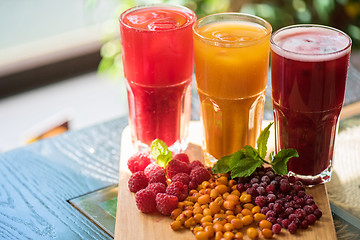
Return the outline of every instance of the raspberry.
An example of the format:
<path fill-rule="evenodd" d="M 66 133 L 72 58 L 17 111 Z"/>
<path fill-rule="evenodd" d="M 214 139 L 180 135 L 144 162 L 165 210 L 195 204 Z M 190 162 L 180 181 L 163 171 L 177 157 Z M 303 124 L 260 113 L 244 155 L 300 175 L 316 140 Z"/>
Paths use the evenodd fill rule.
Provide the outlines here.
<path fill-rule="evenodd" d="M 210 174 L 208 170 L 203 167 L 197 167 L 193 169 L 192 168 L 190 175 L 191 180 L 194 181 L 195 181 L 196 184 L 200 184 L 204 181 L 206 181 L 210 179 Z"/>
<path fill-rule="evenodd" d="M 149 177 L 149 183 L 157 183 L 155 182 L 164 183 L 162 184 L 166 185 L 166 182 L 165 171 L 161 169 L 151 173 Z"/>
<path fill-rule="evenodd" d="M 156 162 L 154 162 L 150 163 L 145 169 L 144 172 L 147 177 L 148 177 L 151 175 L 149 174 L 158 170 L 163 170 L 163 168 L 159 166 Z"/>
<path fill-rule="evenodd" d="M 180 153 L 176 154 L 173 158 L 174 159 L 176 159 L 181 161 L 187 164 L 188 164 L 190 163 L 188 155 L 185 153 Z"/>
<path fill-rule="evenodd" d="M 204 167 L 204 165 L 198 160 L 194 160 L 196 161 L 192 161 L 189 165 L 190 168 L 193 169 L 197 167 Z"/>
<path fill-rule="evenodd" d="M 134 154 L 129 158 L 127 163 L 129 170 L 133 173 L 140 171 L 144 171 L 145 168 L 151 163 L 151 159 L 149 154 L 145 153 L 139 151 Z"/>
<path fill-rule="evenodd" d="M 173 177 L 171 180 L 173 181 L 171 182 L 180 182 L 184 184 L 184 185 L 188 185 L 190 181 L 190 176 L 188 174 L 184 173 L 179 173 L 174 176 Z"/>
<path fill-rule="evenodd" d="M 142 189 L 146 188 L 149 182 L 148 178 L 145 176 L 144 172 L 140 171 L 131 175 L 128 181 L 128 187 L 131 192 L 137 192 Z"/>
<path fill-rule="evenodd" d="M 185 200 L 188 195 L 188 186 L 183 184 L 184 183 L 178 182 L 173 182 L 167 187 L 166 192 L 166 194 L 176 196 L 178 199 L 178 201 L 182 201 Z"/>
<path fill-rule="evenodd" d="M 165 193 L 158 193 L 156 196 L 155 201 L 156 199 L 156 207 L 159 212 L 164 215 L 170 215 L 173 210 L 177 208 L 178 204 L 178 199 L 177 197 L 172 195 L 168 195 Z"/>
<path fill-rule="evenodd" d="M 151 191 L 146 189 L 141 189 L 143 190 L 138 191 L 135 196 L 136 204 L 139 210 L 144 213 L 151 213 L 156 212 L 156 197 L 155 193 Z"/>
<path fill-rule="evenodd" d="M 166 186 L 162 183 L 153 183 L 149 184 L 146 188 L 146 189 L 151 191 L 155 193 L 155 195 L 158 193 L 165 193 L 166 189 Z"/>
<path fill-rule="evenodd" d="M 178 173 L 182 173 L 181 172 L 189 174 L 190 173 L 190 169 L 187 164 L 181 161 L 176 159 L 172 159 L 168 164 L 166 170 L 167 170 L 167 174 L 170 179 Z"/>

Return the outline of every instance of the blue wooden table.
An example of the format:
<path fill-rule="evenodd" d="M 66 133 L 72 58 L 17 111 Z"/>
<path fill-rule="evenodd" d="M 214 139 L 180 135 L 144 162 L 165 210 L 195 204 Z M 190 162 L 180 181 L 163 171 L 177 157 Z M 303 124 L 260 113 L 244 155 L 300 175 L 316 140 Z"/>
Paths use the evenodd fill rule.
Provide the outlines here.
<path fill-rule="evenodd" d="M 34 239 L 38 240 L 45 239 L 111 239 L 111 237 L 89 220 L 82 214 L 69 204 L 69 200 L 87 193 L 118 183 L 118 174 L 121 138 L 121 132 L 128 123 L 127 116 L 77 131 L 68 132 L 57 137 L 40 141 L 32 144 L 0 155 L 0 239 Z M 350 69 L 346 95 L 346 104 L 358 101 L 360 97 L 360 75 L 355 69 Z M 199 110 L 196 92 L 193 91 L 192 119 L 199 120 Z M 268 89 L 264 119 L 272 118 L 271 109 L 271 93 Z"/>

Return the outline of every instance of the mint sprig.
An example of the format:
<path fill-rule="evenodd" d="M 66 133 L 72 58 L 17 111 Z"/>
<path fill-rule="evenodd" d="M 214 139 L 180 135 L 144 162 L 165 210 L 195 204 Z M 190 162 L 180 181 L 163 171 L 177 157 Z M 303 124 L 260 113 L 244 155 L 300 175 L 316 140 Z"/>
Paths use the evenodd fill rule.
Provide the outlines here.
<path fill-rule="evenodd" d="M 159 166 L 165 168 L 170 160 L 172 159 L 172 152 L 168 149 L 167 145 L 163 141 L 159 139 L 156 139 L 151 143 L 150 148 L 150 153 L 153 159 L 155 159 Z"/>
<path fill-rule="evenodd" d="M 287 167 L 287 163 L 291 157 L 299 157 L 298 152 L 294 149 L 284 149 L 279 152 L 275 155 L 273 151 L 270 155 L 270 162 L 268 162 L 264 159 L 267 153 L 267 144 L 270 133 L 270 128 L 274 122 L 271 122 L 260 134 L 257 140 L 257 150 L 251 146 L 247 145 L 240 150 L 230 155 L 223 157 L 219 160 L 217 162 L 212 169 L 213 173 L 226 173 L 230 171 L 232 178 L 239 177 L 245 177 L 249 176 L 259 167 L 266 163 L 271 165 L 273 169 L 275 174 L 279 174 L 284 175 L 288 173 Z"/>

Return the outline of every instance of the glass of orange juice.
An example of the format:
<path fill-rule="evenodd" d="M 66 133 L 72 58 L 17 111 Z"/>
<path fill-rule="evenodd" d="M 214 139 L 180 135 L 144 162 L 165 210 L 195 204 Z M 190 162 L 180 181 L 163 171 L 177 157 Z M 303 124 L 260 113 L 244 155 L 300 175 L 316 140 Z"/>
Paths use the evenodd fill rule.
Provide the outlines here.
<path fill-rule="evenodd" d="M 246 145 L 250 145 L 254 147 L 261 128 L 269 63 L 270 38 L 272 27 L 268 22 L 256 16 L 239 13 L 221 13 L 207 16 L 197 21 L 193 26 L 194 49 L 196 82 L 200 100 L 201 116 L 205 139 L 203 145 L 204 157 L 207 165 L 212 165 L 217 160 L 224 156 L 234 153 Z"/>

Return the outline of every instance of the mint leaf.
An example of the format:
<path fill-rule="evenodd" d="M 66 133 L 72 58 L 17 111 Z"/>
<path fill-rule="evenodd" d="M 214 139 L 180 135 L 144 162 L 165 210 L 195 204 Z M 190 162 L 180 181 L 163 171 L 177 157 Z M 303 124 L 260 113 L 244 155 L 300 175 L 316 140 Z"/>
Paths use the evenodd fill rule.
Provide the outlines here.
<path fill-rule="evenodd" d="M 159 166 L 163 167 L 165 168 L 168 163 L 172 158 L 172 153 L 170 150 L 169 151 L 167 146 L 162 140 L 158 139 L 155 139 L 151 144 L 150 148 L 150 152 L 151 156 L 155 159 Z"/>
<path fill-rule="evenodd" d="M 259 156 L 263 159 L 264 159 L 267 153 L 267 144 L 270 133 L 270 127 L 272 126 L 273 122 L 272 122 L 263 130 L 262 130 L 257 140 L 257 145 Z"/>
<path fill-rule="evenodd" d="M 271 155 L 271 164 L 273 169 L 276 175 L 277 174 L 286 175 L 288 172 L 287 167 L 287 163 L 291 157 L 299 157 L 298 152 L 294 149 L 283 149 L 274 156 L 273 152 Z"/>
<path fill-rule="evenodd" d="M 256 158 L 256 160 L 259 156 L 259 155 L 258 151 L 251 146 L 249 145 L 247 145 L 243 147 L 245 156 L 249 158 Z"/>
<path fill-rule="evenodd" d="M 236 166 L 231 170 L 231 176 L 232 178 L 239 177 L 246 177 L 251 175 L 256 169 L 256 168 L 261 167 L 263 162 L 259 159 L 249 158 L 244 158 L 239 161 L 238 162 Z"/>
<path fill-rule="evenodd" d="M 230 165 L 231 157 L 232 159 L 233 155 L 223 156 L 220 160 L 218 160 L 214 166 L 213 165 L 212 172 L 215 174 L 222 173 L 226 173 L 230 171 L 230 169 L 231 169 L 229 165 Z"/>

